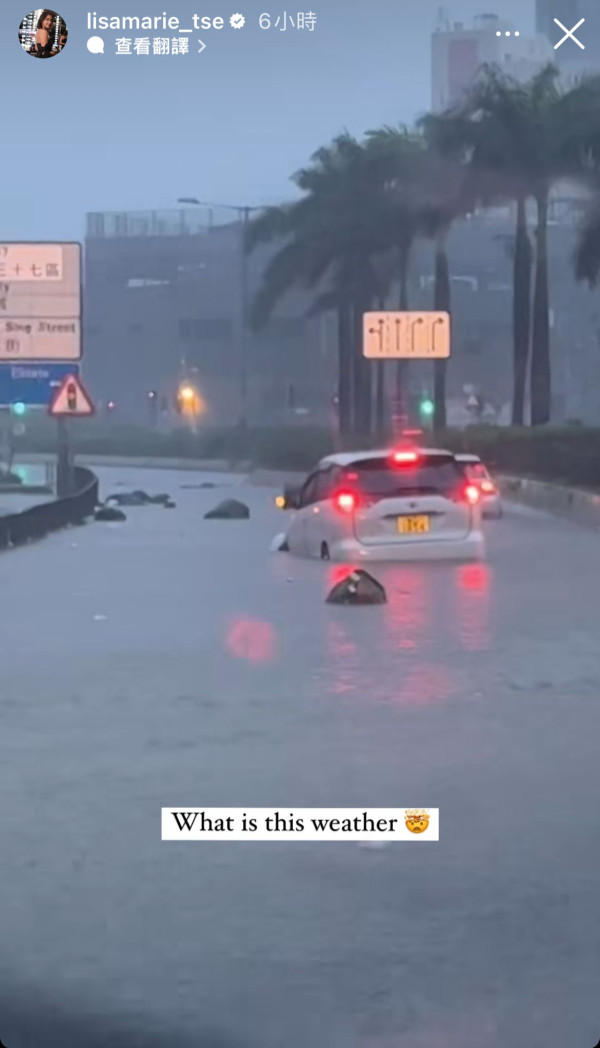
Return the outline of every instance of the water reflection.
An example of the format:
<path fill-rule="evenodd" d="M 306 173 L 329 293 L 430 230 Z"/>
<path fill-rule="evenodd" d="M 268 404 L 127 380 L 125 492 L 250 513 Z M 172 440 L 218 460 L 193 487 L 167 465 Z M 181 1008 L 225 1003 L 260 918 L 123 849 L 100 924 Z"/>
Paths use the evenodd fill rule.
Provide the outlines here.
<path fill-rule="evenodd" d="M 326 617 L 324 665 L 316 672 L 321 681 L 325 675 L 325 690 L 334 695 L 353 693 L 364 696 L 365 701 L 379 701 L 408 705 L 422 705 L 440 703 L 465 693 L 473 666 L 459 655 L 487 650 L 491 643 L 491 570 L 486 563 L 448 564 L 377 564 L 368 570 L 386 587 L 387 603 L 377 608 L 345 609 Z M 353 570 L 350 565 L 330 565 L 324 574 L 327 592 Z"/>
<path fill-rule="evenodd" d="M 235 658 L 244 659 L 252 663 L 259 663 L 272 661 L 275 655 L 277 643 L 276 633 L 272 625 L 265 621 L 242 617 L 230 621 L 225 634 L 225 646 L 230 654 Z"/>
<path fill-rule="evenodd" d="M 490 590 L 491 572 L 486 563 L 462 564 L 455 571 L 455 584 L 454 588 L 455 604 L 452 622 L 456 637 L 463 648 L 472 651 L 485 650 L 490 644 Z"/>
<path fill-rule="evenodd" d="M 443 657 L 447 634 L 445 601 L 451 588 L 451 578 L 447 570 L 432 572 L 429 565 L 383 565 L 371 573 L 385 585 L 388 603 L 378 608 L 349 609 L 343 614 L 332 616 L 327 623 L 325 661 L 328 691 L 335 695 L 354 693 L 363 696 L 365 700 L 406 705 L 418 705 L 445 701 L 461 689 L 456 674 Z M 348 574 L 351 568 L 337 565 L 328 568 L 327 587 L 331 588 Z"/>
<path fill-rule="evenodd" d="M 469 1014 L 464 1018 L 458 1018 L 450 1013 L 434 1027 L 428 1026 L 425 1020 L 423 1029 L 406 1031 L 397 1034 L 385 1033 L 366 1034 L 358 1037 L 351 1048 L 491 1048 L 502 1043 L 499 1037 L 499 1028 L 496 1016 L 478 1009 L 469 1008 Z"/>
<path fill-rule="evenodd" d="M 333 670 L 333 677 L 329 690 L 334 694 L 339 695 L 356 691 L 358 681 L 357 646 L 341 622 L 332 620 L 327 625 L 327 654 Z"/>
<path fill-rule="evenodd" d="M 455 672 L 452 667 L 444 663 L 433 662 L 429 659 L 415 663 L 407 668 L 403 675 L 399 677 L 395 686 L 394 701 L 404 704 L 415 705 L 423 705 L 442 702 L 457 694 L 459 687 Z"/>
<path fill-rule="evenodd" d="M 391 569 L 386 574 L 385 583 L 388 601 L 384 611 L 384 619 L 388 644 L 393 649 L 417 651 L 431 632 L 431 591 L 429 575 L 422 567 L 399 567 Z"/>

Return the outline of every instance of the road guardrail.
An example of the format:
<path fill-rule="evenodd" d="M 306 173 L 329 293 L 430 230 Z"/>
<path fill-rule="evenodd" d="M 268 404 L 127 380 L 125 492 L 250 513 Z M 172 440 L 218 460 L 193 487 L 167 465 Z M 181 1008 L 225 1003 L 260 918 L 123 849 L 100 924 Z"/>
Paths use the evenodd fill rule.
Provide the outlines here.
<path fill-rule="evenodd" d="M 501 494 L 507 498 L 544 512 L 567 519 L 582 525 L 600 529 L 600 494 L 594 492 L 527 478 L 508 476 L 499 476 L 498 483 Z"/>
<path fill-rule="evenodd" d="M 92 471 L 84 467 L 76 466 L 73 471 L 73 481 L 74 493 L 66 497 L 34 506 L 20 512 L 0 517 L 0 550 L 25 543 L 72 524 L 80 524 L 93 515 L 98 503 L 98 479 Z"/>

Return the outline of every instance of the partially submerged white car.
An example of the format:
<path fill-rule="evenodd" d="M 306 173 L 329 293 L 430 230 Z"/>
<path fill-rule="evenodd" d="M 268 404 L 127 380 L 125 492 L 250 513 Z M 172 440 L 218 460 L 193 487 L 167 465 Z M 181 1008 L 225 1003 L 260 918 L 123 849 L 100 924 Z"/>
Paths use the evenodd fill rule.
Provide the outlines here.
<path fill-rule="evenodd" d="M 457 453 L 456 457 L 465 470 L 470 481 L 480 489 L 481 495 L 482 516 L 486 519 L 500 519 L 503 515 L 503 509 L 502 500 L 498 488 L 484 463 L 476 454 Z"/>
<path fill-rule="evenodd" d="M 287 531 L 275 541 L 273 548 L 283 548 L 296 555 L 344 562 L 427 560 L 482 560 L 486 554 L 481 522 L 481 494 L 478 486 L 471 483 L 453 453 L 445 450 L 401 447 L 375 451 L 351 452 L 327 456 L 297 489 L 290 489 L 276 501 L 279 507 L 294 510 Z"/>

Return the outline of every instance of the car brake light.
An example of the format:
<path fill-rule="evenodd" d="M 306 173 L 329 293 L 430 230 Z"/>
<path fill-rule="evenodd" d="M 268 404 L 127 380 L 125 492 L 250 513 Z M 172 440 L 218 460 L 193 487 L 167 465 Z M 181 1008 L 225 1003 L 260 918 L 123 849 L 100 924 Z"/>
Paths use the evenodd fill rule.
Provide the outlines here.
<path fill-rule="evenodd" d="M 418 455 L 416 451 L 410 451 L 396 451 L 393 455 L 393 461 L 397 464 L 407 464 L 416 463 L 418 459 Z"/>
<path fill-rule="evenodd" d="M 354 509 L 356 505 L 356 498 L 354 494 L 350 492 L 340 492 L 335 497 L 335 506 L 341 511 L 347 513 L 351 513 Z"/>
<path fill-rule="evenodd" d="M 464 496 L 466 500 L 470 505 L 474 505 L 478 503 L 480 496 L 479 488 L 475 485 L 471 484 L 467 484 L 464 489 Z"/>
<path fill-rule="evenodd" d="M 480 485 L 482 492 L 488 494 L 492 494 L 496 492 L 496 488 L 492 481 L 487 479 L 482 480 Z"/>

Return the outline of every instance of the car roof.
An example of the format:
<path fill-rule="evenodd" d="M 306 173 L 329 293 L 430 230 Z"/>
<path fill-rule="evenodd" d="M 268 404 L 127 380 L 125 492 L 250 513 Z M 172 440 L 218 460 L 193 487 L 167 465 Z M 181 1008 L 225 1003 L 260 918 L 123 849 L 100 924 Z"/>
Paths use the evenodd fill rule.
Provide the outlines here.
<path fill-rule="evenodd" d="M 472 454 L 461 453 L 457 453 L 455 456 L 458 461 L 465 462 L 472 462 L 474 463 L 481 462 L 481 458 L 479 456 Z"/>
<path fill-rule="evenodd" d="M 343 467 L 374 459 L 391 457 L 398 449 L 398 447 L 373 450 L 336 453 L 326 456 L 319 461 L 318 467 L 335 465 Z M 415 449 L 420 455 L 447 455 L 454 458 L 454 453 L 446 449 L 430 448 L 423 448 L 419 447 Z"/>

